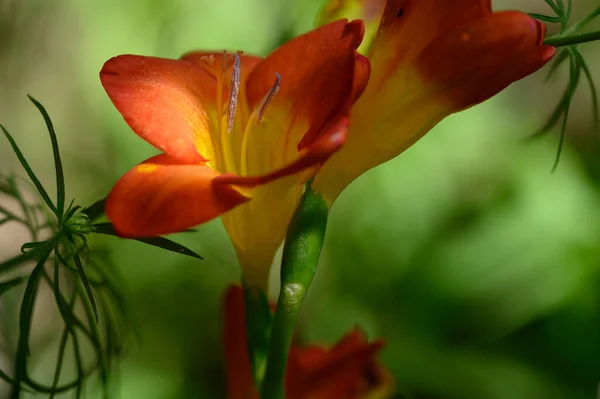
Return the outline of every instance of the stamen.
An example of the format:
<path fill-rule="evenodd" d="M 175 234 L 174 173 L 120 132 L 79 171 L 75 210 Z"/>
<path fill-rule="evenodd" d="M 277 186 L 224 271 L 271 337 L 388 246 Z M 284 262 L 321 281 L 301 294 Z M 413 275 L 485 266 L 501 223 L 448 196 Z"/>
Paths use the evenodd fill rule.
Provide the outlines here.
<path fill-rule="evenodd" d="M 266 111 L 271 102 L 278 92 L 280 87 L 281 82 L 281 78 L 280 74 L 276 72 L 275 74 L 276 80 L 274 84 L 261 101 L 257 121 L 259 124 L 262 123 L 263 118 Z"/>
<path fill-rule="evenodd" d="M 233 126 L 236 111 L 240 85 L 240 68 L 241 60 L 239 54 L 236 53 L 234 56 L 234 60 L 231 80 L 229 101 L 228 103 L 227 128 L 228 134 L 232 134 L 231 133 Z"/>
<path fill-rule="evenodd" d="M 281 82 L 281 78 L 280 74 L 276 72 L 275 75 L 275 82 L 268 92 L 264 96 L 261 101 L 259 107 L 254 109 L 246 126 L 243 136 L 241 150 L 241 175 L 245 177 L 248 173 L 248 153 L 249 139 L 254 123 L 258 124 L 262 123 L 264 115 L 268 107 L 280 89 Z"/>
<path fill-rule="evenodd" d="M 206 56 L 208 55 L 201 56 L 201 61 L 203 61 L 208 69 L 210 71 L 214 73 L 214 70 L 215 58 L 213 54 Z"/>

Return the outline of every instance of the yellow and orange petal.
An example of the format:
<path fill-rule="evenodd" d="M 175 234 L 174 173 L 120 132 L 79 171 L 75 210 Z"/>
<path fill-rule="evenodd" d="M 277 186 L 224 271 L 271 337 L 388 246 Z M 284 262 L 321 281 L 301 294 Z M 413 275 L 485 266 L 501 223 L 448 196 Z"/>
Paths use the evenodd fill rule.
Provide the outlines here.
<path fill-rule="evenodd" d="M 343 149 L 336 153 L 319 172 L 313 187 L 324 195 L 331 204 L 346 186 L 365 171 L 395 157 L 413 144 L 446 116 L 482 102 L 497 94 L 512 83 L 529 75 L 545 65 L 555 53 L 554 47 L 544 45 L 545 25 L 523 13 L 514 11 L 492 13 L 489 0 L 428 0 L 388 0 L 378 32 L 369 54 L 371 65 L 371 77 L 365 91 L 352 108 L 348 138 Z"/>
<path fill-rule="evenodd" d="M 286 399 L 341 399 L 384 398 L 390 395 L 394 385 L 388 373 L 376 362 L 375 357 L 382 347 L 382 341 L 369 342 L 359 329 L 355 329 L 340 340 L 337 344 L 330 348 L 315 346 L 300 346 L 294 343 L 290 351 L 286 374 Z M 258 395 L 254 384 L 248 352 L 245 318 L 244 296 L 241 286 L 235 285 L 229 287 L 226 293 L 224 311 L 224 327 L 225 363 L 228 380 L 227 391 L 227 399 L 257 399 Z"/>
<path fill-rule="evenodd" d="M 363 38 L 363 23 L 343 20 L 326 25 L 289 41 L 264 59 L 237 54 L 194 52 L 175 60 L 127 55 L 108 60 L 101 72 L 102 82 L 111 99 L 126 121 L 137 134 L 165 153 L 169 164 L 149 173 L 139 173 L 148 166 L 134 168 L 115 186 L 107 204 L 107 214 L 119 232 L 130 236 L 170 233 L 189 228 L 222 214 L 225 227 L 234 244 L 244 270 L 246 283 L 264 288 L 274 253 L 284 238 L 285 232 L 302 193 L 303 185 L 334 152 L 340 149 L 346 138 L 349 108 L 366 86 L 370 71 L 368 60 L 355 51 Z M 151 203 L 151 208 L 137 209 Z M 247 201 L 246 205 L 231 209 Z M 188 208 L 181 205 L 189 202 Z"/>
<path fill-rule="evenodd" d="M 214 182 L 219 173 L 203 164 L 188 164 L 164 154 L 149 159 L 132 169 L 121 178 L 112 189 L 106 201 L 105 208 L 108 217 L 118 234 L 128 237 L 148 237 L 181 231 L 210 220 L 235 207 L 249 200 L 249 198 L 230 185 Z"/>
<path fill-rule="evenodd" d="M 152 57 L 129 55 L 123 55 L 107 60 L 100 73 L 100 79 L 111 100 L 134 132 L 160 150 L 178 160 L 190 163 L 214 160 L 215 150 L 212 144 L 211 133 L 214 128 L 212 121 L 215 117 L 214 101 L 216 90 L 216 83 L 211 75 L 191 62 Z"/>

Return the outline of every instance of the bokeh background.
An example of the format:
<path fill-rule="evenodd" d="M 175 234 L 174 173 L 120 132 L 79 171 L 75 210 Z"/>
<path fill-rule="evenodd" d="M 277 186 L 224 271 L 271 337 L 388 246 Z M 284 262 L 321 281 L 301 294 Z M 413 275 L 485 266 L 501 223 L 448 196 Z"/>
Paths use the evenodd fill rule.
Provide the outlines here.
<path fill-rule="evenodd" d="M 356 325 L 365 329 L 371 339 L 383 338 L 388 344 L 379 357 L 397 380 L 398 391 L 410 399 L 594 399 L 600 379 L 600 132 L 594 131 L 589 91 L 583 87 L 576 96 L 563 157 L 556 172 L 550 173 L 559 141 L 556 133 L 535 141 L 525 140 L 545 121 L 566 83 L 566 70 L 545 85 L 543 71 L 511 87 L 491 101 L 448 119 L 403 155 L 361 177 L 341 197 L 332 210 L 322 262 L 303 313 L 299 330 L 304 340 L 331 344 Z M 65 165 L 68 195 L 84 206 L 104 196 L 120 175 L 156 151 L 130 131 L 102 89 L 97 75 L 103 63 L 112 56 L 125 53 L 175 57 L 192 49 L 238 50 L 264 55 L 291 36 L 311 29 L 323 0 L 0 0 L 0 122 L 12 133 L 44 182 L 53 187 L 52 155 L 42 119 L 25 95 L 30 93 L 46 106 L 55 123 Z M 225 285 L 240 279 L 234 252 L 219 220 L 190 233 L 173 237 L 201 254 L 206 260 L 197 261 L 127 241 L 108 239 L 95 243 L 110 248 L 112 260 L 122 274 L 141 341 L 132 341 L 121 365 L 115 391 L 123 399 L 223 398 L 225 383 L 221 358 L 220 301 Z M 51 320 L 39 324 L 32 369 L 48 382 L 52 371 L 58 330 Z M 0 229 L 0 259 L 14 256 L 27 236 L 7 224 Z M 549 13 L 543 0 L 496 0 L 493 7 Z M 0 140 L 0 171 L 18 170 L 17 160 L 5 140 Z M 600 82 L 600 44 L 582 45 L 582 51 Z M 4 298 L 0 308 L 2 331 L 15 329 L 14 319 L 6 316 L 18 301 Z M 596 0 L 574 1 L 574 20 L 598 4 Z M 0 366 L 11 371 L 11 349 L 3 344 Z M 85 398 L 100 397 L 99 385 L 92 380 L 86 387 Z M 9 396 L 9 388 L 0 381 L 0 399 Z"/>

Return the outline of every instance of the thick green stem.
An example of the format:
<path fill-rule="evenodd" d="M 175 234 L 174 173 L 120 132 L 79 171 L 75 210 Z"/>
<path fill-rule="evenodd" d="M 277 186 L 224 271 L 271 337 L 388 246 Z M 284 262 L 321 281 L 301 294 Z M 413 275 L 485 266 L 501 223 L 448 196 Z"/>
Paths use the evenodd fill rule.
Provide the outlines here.
<path fill-rule="evenodd" d="M 325 233 L 328 214 L 328 208 L 322 197 L 311 190 L 308 184 L 306 191 L 302 198 L 289 227 L 284 245 L 281 269 L 281 288 L 272 326 L 268 355 L 267 368 L 261 391 L 261 399 L 285 399 L 285 394 L 284 382 L 289 350 L 291 344 L 296 323 L 303 301 L 314 276 L 320 255 Z"/>
<path fill-rule="evenodd" d="M 545 44 L 557 47 L 573 45 L 600 40 L 600 31 L 563 37 L 559 36 L 555 36 L 547 38 L 544 42 Z"/>
<path fill-rule="evenodd" d="M 266 294 L 263 290 L 257 287 L 248 286 L 244 286 L 244 291 L 247 335 L 249 352 L 254 378 L 258 387 L 261 384 L 265 374 L 272 317 L 270 308 Z"/>

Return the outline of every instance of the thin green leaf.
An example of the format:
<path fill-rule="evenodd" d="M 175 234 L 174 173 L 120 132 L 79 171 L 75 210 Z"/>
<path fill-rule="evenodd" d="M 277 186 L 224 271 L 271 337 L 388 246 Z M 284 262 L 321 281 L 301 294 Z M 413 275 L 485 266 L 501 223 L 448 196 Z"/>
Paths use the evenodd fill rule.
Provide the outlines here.
<path fill-rule="evenodd" d="M 569 89 L 567 88 L 563 94 L 559 103 L 555 108 L 548 120 L 541 128 L 532 135 L 529 139 L 534 139 L 539 137 L 547 133 L 557 124 L 564 112 L 565 107 L 568 105 L 569 99 Z"/>
<path fill-rule="evenodd" d="M 104 213 L 106 198 L 99 200 L 94 203 L 88 207 L 85 208 L 81 211 L 84 213 L 89 217 L 90 221 L 93 221 L 97 219 L 103 215 Z"/>
<path fill-rule="evenodd" d="M 554 172 L 558 166 L 560 159 L 565 138 L 568 119 L 572 97 L 574 96 L 577 86 L 579 82 L 580 74 L 580 69 L 578 65 L 578 60 L 573 51 L 569 53 L 570 77 L 568 92 L 569 94 L 568 98 L 568 102 L 564 110 L 559 143 L 557 153 L 554 164 L 551 170 Z"/>
<path fill-rule="evenodd" d="M 7 220 L 14 220 L 24 224 L 27 224 L 27 221 L 20 217 L 16 215 L 12 212 L 8 210 L 2 206 L 0 206 L 0 213 L 2 213 L 6 216 Z"/>
<path fill-rule="evenodd" d="M 529 13 L 529 16 L 533 18 L 544 22 L 551 23 L 559 23 L 563 20 L 560 17 L 556 16 L 549 16 L 541 14 L 533 13 Z"/>
<path fill-rule="evenodd" d="M 59 217 L 58 210 L 52 202 L 46 191 L 37 177 L 32 170 L 10 133 L 5 129 L 3 125 L 0 126 L 11 145 L 13 150 L 17 156 L 21 164 L 32 181 L 43 200 L 57 217 Z"/>
<path fill-rule="evenodd" d="M 91 342 L 96 352 L 100 373 L 100 377 L 103 387 L 107 388 L 108 378 L 108 373 L 106 364 L 106 360 L 102 346 L 97 323 L 98 323 L 98 317 L 97 312 L 92 307 L 90 301 L 83 301 L 86 316 L 91 333 Z M 78 284 L 77 289 L 80 289 Z"/>
<path fill-rule="evenodd" d="M 27 280 L 28 277 L 20 277 L 4 282 L 0 282 L 0 296 L 12 289 L 20 285 Z"/>
<path fill-rule="evenodd" d="M 76 380 L 75 379 L 76 394 L 75 396 L 77 399 L 81 398 L 83 391 L 83 384 L 85 377 L 82 362 L 78 337 L 76 333 L 72 334 L 75 361 L 77 373 Z M 74 282 L 75 286 L 73 290 L 73 295 L 71 299 L 71 306 L 74 307 L 75 303 L 78 293 L 76 286 L 77 282 Z"/>
<path fill-rule="evenodd" d="M 132 239 L 146 244 L 164 249 L 173 252 L 185 255 L 202 260 L 202 257 L 193 251 L 182 245 L 163 237 L 155 236 L 157 237 L 139 238 L 134 238 Z M 99 223 L 91 226 L 96 233 L 115 236 L 118 236 L 111 223 Z"/>
<path fill-rule="evenodd" d="M 58 385 L 60 380 L 60 376 L 62 371 L 63 362 L 69 335 L 69 331 L 67 327 L 65 327 L 62 336 L 59 346 L 57 362 L 55 368 L 55 372 L 53 380 L 52 389 L 49 399 L 54 399 L 57 392 Z"/>
<path fill-rule="evenodd" d="M 553 60 L 549 68 L 548 73 L 546 77 L 546 82 L 553 76 L 556 71 L 564 62 L 564 61 L 568 59 L 569 53 L 569 49 L 567 48 L 563 48 Z"/>
<path fill-rule="evenodd" d="M 545 0 L 545 1 L 553 10 L 556 14 L 560 16 L 563 14 L 561 10 L 557 4 L 556 4 L 551 0 Z"/>
<path fill-rule="evenodd" d="M 93 311 L 96 323 L 99 322 L 97 305 L 96 304 L 92 290 L 88 279 L 87 278 L 79 253 L 75 245 L 75 242 L 72 236 L 67 237 L 69 240 L 68 244 L 73 255 L 73 259 L 79 274 L 79 276 L 84 285 L 87 296 Z"/>
<path fill-rule="evenodd" d="M 22 265 L 30 259 L 27 255 L 28 254 L 20 254 L 1 263 L 0 264 L 0 273 L 4 273 L 10 271 L 12 268 L 17 267 Z"/>
<path fill-rule="evenodd" d="M 576 55 L 578 56 L 579 64 L 584 73 L 585 77 L 588 82 L 592 99 L 593 116 L 595 128 L 596 130 L 600 130 L 600 105 L 599 101 L 598 94 L 595 83 L 594 78 L 588 66 L 586 61 L 580 53 L 576 51 Z"/>
<path fill-rule="evenodd" d="M 55 256 L 54 257 L 54 278 L 52 284 L 51 284 L 55 298 L 56 303 L 62 318 L 68 331 L 72 334 L 74 334 L 73 319 L 73 315 L 60 291 L 60 282 L 59 269 L 60 271 L 59 257 L 55 255 L 59 253 L 59 246 L 57 242 L 54 249 Z"/>
<path fill-rule="evenodd" d="M 45 263 L 51 252 L 51 248 L 47 248 L 28 278 L 27 285 L 23 297 L 20 311 L 19 322 L 19 338 L 15 362 L 15 373 L 13 389 L 11 399 L 19 399 L 21 391 L 21 382 L 28 380 L 27 371 L 27 359 L 29 355 L 29 340 L 36 294 Z"/>
<path fill-rule="evenodd" d="M 15 177 L 11 175 L 8 179 L 8 183 L 10 188 L 11 194 L 17 201 L 21 208 L 25 222 L 25 224 L 28 228 L 30 232 L 33 241 L 37 241 L 38 231 L 39 228 L 35 210 L 26 202 L 21 193 Z M 32 184 L 28 181 L 27 183 Z"/>
<path fill-rule="evenodd" d="M 567 7 L 566 11 L 564 15 L 565 15 L 565 20 L 568 22 L 571 16 L 572 8 L 572 0 L 567 0 Z M 561 1 L 562 3 L 562 0 L 558 0 Z"/>
<path fill-rule="evenodd" d="M 57 211 L 57 216 L 60 224 L 64 212 L 65 200 L 65 187 L 63 167 L 60 155 L 57 137 L 50 117 L 43 105 L 36 100 L 32 96 L 28 95 L 29 98 L 41 113 L 47 126 L 52 145 L 55 165 L 56 175 L 57 201 L 56 205 Z"/>

